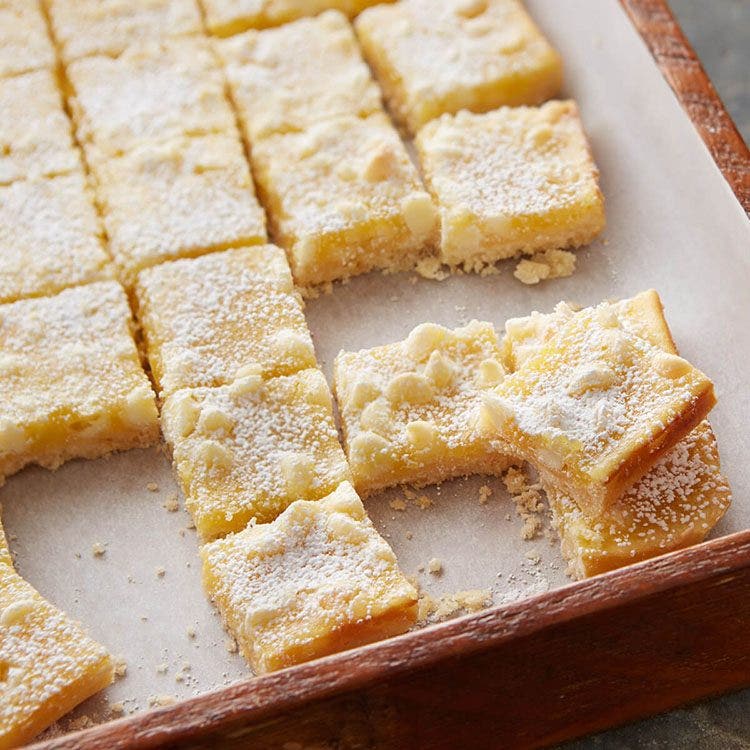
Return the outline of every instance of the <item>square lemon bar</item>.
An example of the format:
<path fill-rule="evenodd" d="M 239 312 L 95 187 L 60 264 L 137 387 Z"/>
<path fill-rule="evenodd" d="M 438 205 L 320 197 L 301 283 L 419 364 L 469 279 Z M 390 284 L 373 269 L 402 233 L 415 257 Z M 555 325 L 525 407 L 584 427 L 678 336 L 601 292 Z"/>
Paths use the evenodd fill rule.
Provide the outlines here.
<path fill-rule="evenodd" d="M 437 483 L 449 478 L 474 473 L 499 474 L 511 464 L 500 440 L 486 439 L 479 428 L 483 394 L 502 381 L 505 375 L 496 332 L 492 324 L 472 321 L 468 326 L 452 330 L 433 324 L 423 324 L 414 329 L 404 341 L 355 352 L 340 352 L 334 364 L 334 386 L 354 484 L 359 492 L 365 493 L 396 484 L 409 483 L 422 484 Z"/>
<path fill-rule="evenodd" d="M 21 180 L 0 188 L 0 303 L 10 302 L 22 298 L 53 294 L 67 287 L 112 277 L 113 269 L 103 245 L 102 229 L 94 208 L 92 196 L 81 171 L 48 179 Z"/>
<path fill-rule="evenodd" d="M 0 0 L 0 79 L 21 73 L 55 66 L 55 52 L 47 28 L 39 0 Z"/>
<path fill-rule="evenodd" d="M 400 125 L 413 135 L 427 122 L 445 113 L 454 113 L 463 109 L 478 112 L 491 110 L 503 105 L 539 104 L 558 94 L 562 81 L 562 60 L 517 0 L 403 0 L 392 5 L 379 5 L 363 12 L 354 23 L 366 57 L 380 83 L 390 108 Z"/>
<path fill-rule="evenodd" d="M 113 451 L 149 445 L 158 440 L 159 430 L 154 393 L 142 368 L 131 332 L 131 314 L 123 289 L 116 282 L 100 282 L 65 290 L 56 296 L 24 300 L 0 306 L 0 481 L 32 462 L 53 470 L 69 458 L 94 458 Z"/>
<path fill-rule="evenodd" d="M 55 176 L 81 170 L 81 162 L 77 148 L 73 144 L 70 120 L 64 110 L 55 75 L 52 71 L 45 69 L 0 80 L 0 112 L 4 113 L 0 121 L 0 186 L 16 180 Z"/>
<path fill-rule="evenodd" d="M 15 572 L 0 526 L 0 680 L 3 690 L 0 702 L 0 748 L 16 747 L 26 743 L 73 708 L 111 683 L 113 679 L 113 662 L 105 648 L 91 639 L 79 625 L 41 597 L 39 593 Z"/>
<path fill-rule="evenodd" d="M 598 175 L 575 103 L 570 101 L 552 101 L 538 108 L 527 107 L 505 108 L 483 114 L 461 112 L 454 116 L 446 115 L 428 124 L 418 135 L 416 144 L 427 183 L 441 209 L 441 258 L 446 264 L 474 267 L 524 253 L 585 245 L 602 231 L 605 225 L 604 202 L 598 184 Z"/>
<path fill-rule="evenodd" d="M 265 138 L 254 144 L 252 152 L 253 166 L 261 198 L 268 212 L 273 235 L 288 252 L 295 281 L 304 287 L 343 278 L 377 268 L 397 270 L 410 267 L 435 241 L 437 229 L 437 211 L 428 193 L 423 189 L 419 176 L 395 130 L 384 114 L 378 113 L 366 118 L 347 117 L 335 118 L 311 125 L 305 132 L 281 134 Z"/>
<path fill-rule="evenodd" d="M 232 94 L 248 139 L 252 144 L 261 137 L 277 132 L 301 130 L 312 123 L 340 115 L 365 116 L 382 110 L 379 91 L 361 55 L 350 23 L 341 13 L 330 11 L 314 18 L 307 18 L 273 29 L 249 32 L 218 42 L 216 47 L 224 63 Z"/>
<path fill-rule="evenodd" d="M 166 260 L 195 256 L 222 249 L 266 242 L 265 216 L 255 196 L 252 178 L 239 138 L 236 134 L 172 139 L 157 143 L 144 143 L 121 157 L 109 159 L 96 153 L 92 160 L 104 222 L 109 239 L 109 248 L 126 284 L 133 285 L 138 271 Z"/>
<path fill-rule="evenodd" d="M 347 481 L 318 502 L 300 500 L 293 503 L 273 523 L 248 526 L 245 530 L 202 547 L 204 585 L 245 657 L 257 673 L 268 672 L 399 634 L 410 628 L 416 621 L 417 592 L 399 569 L 393 550 L 374 528 L 352 486 Z"/>
<path fill-rule="evenodd" d="M 202 24 L 200 11 L 196 0 L 140 0 L 136 2 L 125 2 L 121 0 L 47 0 L 52 29 L 63 59 L 66 64 L 78 58 L 99 54 L 114 56 L 121 54 L 127 47 L 140 42 L 184 35 L 202 33 Z"/>
<path fill-rule="evenodd" d="M 708 422 L 704 420 L 672 449 L 664 454 L 648 472 L 632 486 L 600 517 L 593 519 L 584 514 L 570 497 L 549 483 L 544 481 L 554 523 L 561 537 L 563 554 L 577 579 L 594 575 L 701 541 L 723 516 L 731 501 L 731 494 L 727 481 L 721 473 L 719 456 L 715 438 Z M 676 354 L 676 348 L 664 316 L 662 303 L 655 291 L 651 290 L 609 306 L 623 327 L 665 351 Z M 512 369 L 521 365 L 552 336 L 573 312 L 562 303 L 553 314 L 538 314 L 508 321 L 504 343 L 507 364 Z"/>
<path fill-rule="evenodd" d="M 284 251 L 271 245 L 234 249 L 197 258 L 169 262 L 141 272 L 135 289 L 138 306 L 138 316 L 146 338 L 148 357 L 155 381 L 164 395 L 185 387 L 222 385 L 233 381 L 240 373 L 259 372 L 265 378 L 289 374 L 316 366 L 315 354 L 299 294 L 295 291 Z"/>
<path fill-rule="evenodd" d="M 260 29 L 284 24 L 306 16 L 314 16 L 328 10 L 337 10 L 351 17 L 377 2 L 384 0 L 203 0 L 207 26 L 211 33 L 223 37 L 232 36 L 248 29 Z"/>
<path fill-rule="evenodd" d="M 596 518 L 608 509 L 666 453 L 702 421 L 715 402 L 713 383 L 702 373 L 676 354 L 657 348 L 622 325 L 616 312 L 606 304 L 571 314 L 558 331 L 485 398 L 488 433 L 505 439 L 517 454 L 536 467 L 546 483 L 569 495 L 587 515 Z"/>
<path fill-rule="evenodd" d="M 215 388 L 181 389 L 166 399 L 162 414 L 162 425 L 167 442 L 172 446 L 174 463 L 190 511 L 202 540 L 209 540 L 244 528 L 253 517 L 263 523 L 271 521 L 293 501 L 299 499 L 316 500 L 331 492 L 341 482 L 351 478 L 334 423 L 330 391 L 322 373 L 314 368 L 265 381 L 257 371 L 239 377 L 231 384 Z"/>
<path fill-rule="evenodd" d="M 235 116 L 225 95 L 224 78 L 208 41 L 200 37 L 183 37 L 133 45 L 117 58 L 99 55 L 78 60 L 67 66 L 67 75 L 72 88 L 70 102 L 77 124 L 78 136 L 85 146 L 92 144 L 105 156 L 118 156 L 147 141 L 217 133 L 232 134 L 236 132 Z"/>

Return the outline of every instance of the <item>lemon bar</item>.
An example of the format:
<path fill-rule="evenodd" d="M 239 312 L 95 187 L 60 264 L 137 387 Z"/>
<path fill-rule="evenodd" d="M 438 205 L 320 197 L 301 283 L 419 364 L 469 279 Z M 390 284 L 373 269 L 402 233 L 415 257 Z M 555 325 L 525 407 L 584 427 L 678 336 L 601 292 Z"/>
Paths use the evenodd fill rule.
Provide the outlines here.
<path fill-rule="evenodd" d="M 148 357 L 155 381 L 164 395 L 185 387 L 222 385 L 233 381 L 239 372 L 257 371 L 265 378 L 289 374 L 316 366 L 315 353 L 298 292 L 295 291 L 284 251 L 271 245 L 228 250 L 196 258 L 169 262 L 141 272 L 136 287 L 139 318 L 146 337 Z"/>
<path fill-rule="evenodd" d="M 561 538 L 563 555 L 570 564 L 572 574 L 577 578 L 588 577 L 700 542 L 722 517 L 731 503 L 731 492 L 727 481 L 721 473 L 719 454 L 714 435 L 708 422 L 704 421 L 669 451 L 604 514 L 595 520 L 586 516 L 569 496 L 545 484 L 554 523 Z"/>
<path fill-rule="evenodd" d="M 244 657 L 258 673 L 268 672 L 396 635 L 408 630 L 416 621 L 417 592 L 399 569 L 393 550 L 375 529 L 353 487 L 346 481 L 327 497 L 316 502 L 300 500 L 291 504 L 272 524 L 249 525 L 245 530 L 202 547 L 204 587 L 216 604 L 229 631 L 233 634 Z"/>
<path fill-rule="evenodd" d="M 446 264 L 471 267 L 524 253 L 531 254 L 541 250 L 579 246 L 587 243 L 603 230 L 605 223 L 603 198 L 598 185 L 598 172 L 592 158 L 575 103 L 568 101 L 552 101 L 538 108 L 504 108 L 484 114 L 461 112 L 454 116 L 446 115 L 428 124 L 418 135 L 416 144 L 427 183 L 441 210 L 441 258 Z"/>
<path fill-rule="evenodd" d="M 669 451 L 605 513 L 594 520 L 582 513 L 572 499 L 549 483 L 544 482 L 553 518 L 561 538 L 563 554 L 577 578 L 587 577 L 699 542 L 723 516 L 731 501 L 731 494 L 727 481 L 721 473 L 718 449 L 710 425 L 705 420 Z M 677 350 L 665 318 L 660 298 L 653 289 L 608 306 L 624 328 L 666 352 L 676 354 Z M 520 366 L 546 343 L 574 312 L 562 302 L 553 314 L 539 314 L 508 321 L 503 346 L 506 364 L 511 370 Z"/>
<path fill-rule="evenodd" d="M 713 384 L 704 374 L 675 354 L 656 347 L 626 329 L 615 312 L 606 304 L 571 314 L 557 332 L 485 398 L 488 432 L 506 440 L 519 455 L 537 468 L 546 483 L 569 495 L 588 516 L 597 518 L 654 465 L 656 461 L 700 423 L 715 403 Z"/>
<path fill-rule="evenodd" d="M 44 69 L 0 80 L 0 112 L 4 113 L 0 121 L 0 186 L 16 180 L 55 176 L 81 170 L 81 164 L 78 152 L 73 143 L 70 122 L 64 110 L 54 74 L 50 70 Z"/>
<path fill-rule="evenodd" d="M 208 42 L 200 37 L 185 37 L 133 45 L 117 58 L 99 55 L 78 60 L 67 66 L 67 74 L 72 90 L 70 102 L 76 121 L 78 137 L 85 145 L 93 144 L 106 156 L 120 155 L 148 141 L 216 133 L 233 134 L 236 130 L 234 115 L 225 94 L 223 75 Z"/>
<path fill-rule="evenodd" d="M 421 324 L 404 341 L 357 352 L 340 352 L 334 364 L 334 386 L 354 484 L 358 491 L 364 493 L 400 483 L 428 484 L 471 473 L 499 474 L 511 464 L 501 441 L 485 438 L 476 423 L 481 419 L 482 394 L 502 381 L 505 375 L 497 335 L 492 324 L 472 321 L 468 326 L 452 330 L 433 324 Z"/>
<path fill-rule="evenodd" d="M 562 81 L 562 60 L 517 0 L 403 0 L 392 5 L 379 5 L 363 12 L 354 23 L 366 57 L 380 83 L 392 113 L 403 128 L 413 135 L 427 122 L 443 114 L 466 110 L 482 112 L 504 105 L 510 106 L 539 104 L 558 94 Z"/>
<path fill-rule="evenodd" d="M 366 118 L 342 117 L 316 123 L 304 132 L 274 135 L 253 144 L 252 159 L 260 196 L 268 212 L 273 235 L 288 252 L 295 281 L 302 286 L 315 285 L 379 268 L 396 270 L 410 267 L 434 243 L 437 229 L 437 212 L 396 132 L 384 114 L 378 113 Z"/>
<path fill-rule="evenodd" d="M 140 270 L 164 261 L 238 246 L 266 243 L 265 216 L 255 196 L 252 178 L 237 134 L 172 139 L 157 143 L 143 144 L 124 156 L 110 159 L 96 154 L 91 161 L 98 185 L 97 194 L 109 240 L 109 247 L 125 284 L 131 286 Z"/>
<path fill-rule="evenodd" d="M 299 499 L 315 500 L 329 493 L 350 475 L 334 423 L 330 391 L 321 372 L 311 368 L 289 376 L 264 380 L 257 370 L 251 369 L 231 384 L 215 388 L 182 389 L 168 397 L 163 408 L 162 425 L 167 442 L 172 446 L 175 466 L 187 503 L 201 538 L 208 540 L 242 529 L 254 516 L 258 522 L 270 522 L 292 502 Z"/>
<path fill-rule="evenodd" d="M 79 58 L 99 54 L 118 56 L 129 46 L 145 41 L 201 33 L 202 27 L 200 12 L 196 0 L 139 0 L 135 2 L 124 2 L 120 0 L 47 0 L 52 29 L 64 62 L 68 63 Z"/>
<path fill-rule="evenodd" d="M 218 42 L 216 46 L 224 64 L 231 91 L 248 139 L 252 144 L 261 137 L 277 132 L 300 130 L 317 121 L 341 115 L 365 116 L 382 110 L 379 91 L 360 53 L 351 25 L 341 13 L 329 11 L 315 18 L 307 18 L 273 29 L 262 31 L 252 31 Z"/>
<path fill-rule="evenodd" d="M 159 432 L 154 393 L 140 363 L 138 353 L 130 331 L 131 315 L 124 292 L 116 282 L 101 282 L 65 290 L 56 296 L 24 300 L 0 306 L 0 481 L 31 462 L 53 469 L 69 458 L 93 458 L 113 451 L 152 444 L 158 439 Z"/>
<path fill-rule="evenodd" d="M 0 304 L 21 298 L 53 294 L 67 287 L 112 277 L 112 268 L 102 242 L 102 230 L 94 208 L 91 195 L 81 172 L 49 179 L 21 180 L 0 188 Z"/>
<path fill-rule="evenodd" d="M 287 23 L 306 16 L 314 16 L 328 10 L 338 10 L 351 18 L 366 8 L 381 0 L 203 0 L 207 25 L 211 33 L 223 37 L 231 36 L 250 29 L 261 29 Z"/>
<path fill-rule="evenodd" d="M 16 747 L 26 743 L 77 705 L 109 685 L 113 679 L 113 662 L 105 648 L 91 639 L 79 625 L 41 597 L 39 593 L 15 572 L 0 526 L 0 680 L 2 687 L 0 702 L 0 748 Z"/>
<path fill-rule="evenodd" d="M 55 53 L 41 8 L 39 0 L 0 0 L 0 78 L 7 77 L 34 70 L 55 67 Z"/>

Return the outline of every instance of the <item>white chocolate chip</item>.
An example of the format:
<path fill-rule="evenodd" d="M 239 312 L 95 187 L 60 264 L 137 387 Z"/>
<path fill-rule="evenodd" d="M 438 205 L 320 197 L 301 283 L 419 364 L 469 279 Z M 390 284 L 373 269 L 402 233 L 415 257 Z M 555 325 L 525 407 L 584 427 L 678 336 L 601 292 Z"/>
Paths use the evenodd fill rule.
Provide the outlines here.
<path fill-rule="evenodd" d="M 654 365 L 658 373 L 664 377 L 672 379 L 676 379 L 685 375 L 690 371 L 691 365 L 684 359 L 676 355 L 665 352 L 659 352 L 654 358 Z"/>
<path fill-rule="evenodd" d="M 286 487 L 289 494 L 301 498 L 307 493 L 315 477 L 315 467 L 313 459 L 308 455 L 301 453 L 288 453 L 283 455 L 280 461 L 280 469 L 285 481 Z"/>
<path fill-rule="evenodd" d="M 201 444 L 198 450 L 200 460 L 205 464 L 208 469 L 227 469 L 231 467 L 232 457 L 231 451 L 227 448 L 214 440 L 204 440 Z"/>
<path fill-rule="evenodd" d="M 386 394 L 389 400 L 395 404 L 407 403 L 412 404 L 422 404 L 430 401 L 433 397 L 434 393 L 433 388 L 429 381 L 423 376 L 416 373 L 401 373 L 393 378 L 388 384 L 386 390 Z"/>
<path fill-rule="evenodd" d="M 583 366 L 576 368 L 573 372 L 567 387 L 567 394 L 573 397 L 579 397 L 589 391 L 596 390 L 605 390 L 613 386 L 617 380 L 615 372 L 608 366 L 601 364 L 599 365 Z"/>
<path fill-rule="evenodd" d="M 411 331 L 406 340 L 405 344 L 406 350 L 413 359 L 420 361 L 428 357 L 430 353 L 442 345 L 445 341 L 450 333 L 450 331 L 442 326 L 430 323 L 425 323 L 419 325 Z"/>
<path fill-rule="evenodd" d="M 451 362 L 440 351 L 436 350 L 431 354 L 424 371 L 425 376 L 438 388 L 441 389 L 448 387 L 454 380 L 455 376 L 455 370 Z"/>
<path fill-rule="evenodd" d="M 417 237 L 425 237 L 429 236 L 436 226 L 438 218 L 437 210 L 430 196 L 426 193 L 421 192 L 405 197 L 402 201 L 401 206 L 405 221 L 411 233 Z"/>
<path fill-rule="evenodd" d="M 4 608 L 0 616 L 0 625 L 7 627 L 11 627 L 15 625 L 19 625 L 36 607 L 36 601 L 29 599 L 24 599 L 12 603 Z"/>
<path fill-rule="evenodd" d="M 495 359 L 485 359 L 480 363 L 477 374 L 477 381 L 480 387 L 489 387 L 499 385 L 505 377 L 505 370 L 501 363 Z"/>
<path fill-rule="evenodd" d="M 351 403 L 354 408 L 359 409 L 363 409 L 368 404 L 380 396 L 380 390 L 372 383 L 365 381 L 358 381 L 353 385 L 351 396 Z"/>
<path fill-rule="evenodd" d="M 406 429 L 408 439 L 412 446 L 417 450 L 426 450 L 434 446 L 438 438 L 437 428 L 432 422 L 424 420 L 416 420 L 408 423 Z"/>

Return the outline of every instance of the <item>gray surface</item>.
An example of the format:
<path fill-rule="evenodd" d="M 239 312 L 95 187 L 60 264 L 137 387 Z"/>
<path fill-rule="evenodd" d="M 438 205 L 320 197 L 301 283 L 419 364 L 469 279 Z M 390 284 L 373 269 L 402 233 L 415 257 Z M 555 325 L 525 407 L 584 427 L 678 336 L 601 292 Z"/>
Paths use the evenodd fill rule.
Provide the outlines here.
<path fill-rule="evenodd" d="M 746 141 L 750 140 L 750 0 L 671 0 L 671 6 Z M 632 750 L 646 748 L 685 748 L 711 750 L 735 750 L 750 748 L 750 689 L 735 694 L 667 714 L 566 745 L 564 750 L 592 750 L 597 747 L 612 750 Z"/>

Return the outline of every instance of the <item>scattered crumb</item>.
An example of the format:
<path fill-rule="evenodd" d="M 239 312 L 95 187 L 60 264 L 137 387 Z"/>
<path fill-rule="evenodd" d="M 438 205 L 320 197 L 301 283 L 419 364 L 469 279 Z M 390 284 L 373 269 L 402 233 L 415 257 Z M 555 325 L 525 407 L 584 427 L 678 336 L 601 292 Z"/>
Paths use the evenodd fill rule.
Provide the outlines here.
<path fill-rule="evenodd" d="M 405 500 L 398 498 L 389 501 L 390 508 L 396 511 L 405 511 L 407 506 Z"/>
<path fill-rule="evenodd" d="M 147 483 L 146 488 L 149 492 L 157 492 L 159 489 L 159 485 L 155 482 L 151 482 Z"/>
<path fill-rule="evenodd" d="M 443 567 L 441 560 L 437 558 L 433 558 L 428 561 L 427 565 L 427 569 L 430 573 L 434 575 L 438 575 L 442 573 Z"/>
<path fill-rule="evenodd" d="M 162 707 L 172 705 L 177 702 L 175 697 L 171 695 L 164 694 L 162 695 L 152 695 L 148 697 L 148 705 L 151 707 Z"/>
<path fill-rule="evenodd" d="M 405 534 L 406 540 L 412 540 L 413 538 L 413 533 L 410 531 L 405 532 Z"/>
<path fill-rule="evenodd" d="M 69 722 L 67 729 L 70 731 L 77 731 L 95 726 L 94 720 L 88 715 L 84 714 L 73 719 Z"/>
<path fill-rule="evenodd" d="M 166 674 L 168 670 L 168 664 L 164 663 L 162 663 L 156 666 L 156 672 L 159 674 Z"/>
<path fill-rule="evenodd" d="M 168 512 L 177 512 L 179 509 L 179 500 L 177 494 L 173 494 L 164 501 L 163 506 Z"/>
<path fill-rule="evenodd" d="M 487 485 L 482 485 L 479 489 L 479 503 L 484 506 L 488 501 L 493 492 L 491 488 Z"/>
<path fill-rule="evenodd" d="M 545 507 L 541 492 L 541 485 L 530 483 L 528 477 L 524 471 L 516 467 L 511 467 L 502 477 L 507 490 L 513 497 L 518 515 L 523 519 L 523 525 L 521 531 L 521 539 L 530 540 L 536 538 L 543 529 L 542 516 Z"/>
<path fill-rule="evenodd" d="M 550 274 L 550 270 L 549 266 L 543 263 L 527 259 L 523 259 L 518 264 L 513 274 L 515 278 L 527 285 L 533 285 L 548 278 Z"/>
<path fill-rule="evenodd" d="M 95 542 L 92 546 L 92 553 L 94 557 L 101 557 L 105 555 L 106 550 L 104 545 L 100 542 Z"/>
<path fill-rule="evenodd" d="M 124 703 L 120 701 L 109 704 L 109 709 L 112 714 L 120 715 L 124 713 L 125 709 Z"/>
<path fill-rule="evenodd" d="M 225 648 L 228 653 L 237 653 L 238 649 L 237 643 L 234 638 L 227 638 L 225 641 Z"/>
<path fill-rule="evenodd" d="M 128 664 L 124 656 L 116 656 L 114 660 L 115 674 L 116 679 L 120 679 L 126 675 L 128 671 Z"/>
<path fill-rule="evenodd" d="M 187 635 L 189 639 L 194 639 L 198 636 L 194 627 L 191 626 L 187 628 Z"/>
<path fill-rule="evenodd" d="M 414 499 L 414 503 L 419 509 L 424 510 L 428 509 L 434 504 L 433 500 L 426 495 L 420 495 Z"/>
<path fill-rule="evenodd" d="M 319 298 L 320 296 L 332 294 L 333 288 L 333 283 L 329 281 L 317 286 L 311 286 L 299 289 L 300 293 L 304 300 L 313 300 Z"/>
<path fill-rule="evenodd" d="M 417 622 L 423 624 L 442 621 L 460 613 L 471 613 L 479 611 L 491 605 L 494 598 L 490 589 L 462 590 L 451 594 L 446 594 L 437 599 L 428 593 L 421 590 L 418 601 Z"/>
<path fill-rule="evenodd" d="M 437 257 L 431 256 L 419 260 L 414 269 L 421 277 L 432 280 L 440 281 L 444 280 L 450 276 L 450 271 L 440 261 Z"/>
<path fill-rule="evenodd" d="M 162 566 L 158 566 L 155 572 L 157 577 L 162 578 L 164 577 L 166 573 L 166 569 Z"/>
<path fill-rule="evenodd" d="M 525 553 L 525 557 L 534 565 L 539 565 L 541 558 L 540 554 L 536 551 L 532 550 Z"/>
<path fill-rule="evenodd" d="M 424 624 L 437 608 L 437 601 L 428 593 L 424 592 L 418 599 L 417 612 L 417 621 Z"/>
<path fill-rule="evenodd" d="M 537 253 L 529 259 L 524 259 L 519 262 L 514 272 L 514 276 L 524 284 L 538 284 L 541 280 L 558 278 L 571 276 L 575 270 L 576 264 L 576 257 L 572 252 L 558 249 L 553 249 Z"/>

